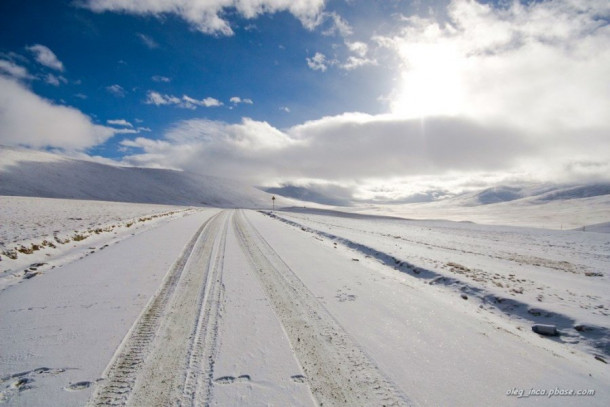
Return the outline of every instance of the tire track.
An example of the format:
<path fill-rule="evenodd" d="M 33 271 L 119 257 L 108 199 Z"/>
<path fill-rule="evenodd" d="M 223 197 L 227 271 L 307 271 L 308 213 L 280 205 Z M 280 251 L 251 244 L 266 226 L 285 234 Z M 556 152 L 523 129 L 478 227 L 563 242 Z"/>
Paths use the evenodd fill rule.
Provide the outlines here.
<path fill-rule="evenodd" d="M 161 287 L 133 326 L 104 373 L 104 380 L 95 391 L 88 406 L 161 405 L 196 405 L 209 394 L 209 380 L 199 380 L 193 386 L 193 377 L 202 371 L 212 376 L 213 355 L 206 352 L 214 352 L 222 287 L 221 283 L 222 259 L 228 221 L 226 212 L 221 212 L 204 223 L 191 240 L 163 282 Z M 205 395 L 202 397 L 184 397 L 186 395 Z"/>
<path fill-rule="evenodd" d="M 405 395 L 401 394 L 359 347 L 351 340 L 349 336 L 301 281 L 243 215 L 239 210 L 234 217 L 233 225 L 242 249 L 251 263 L 273 307 L 281 322 L 299 361 L 306 375 L 306 379 L 314 396 L 320 405 L 348 406 L 404 406 L 413 404 Z"/>
<path fill-rule="evenodd" d="M 184 388 L 182 396 L 182 406 L 190 406 L 209 405 L 212 396 L 214 365 L 217 353 L 219 324 L 224 296 L 224 285 L 222 281 L 222 275 L 226 244 L 226 237 L 229 221 L 225 221 L 221 236 L 214 257 L 215 261 L 210 268 L 201 298 L 199 317 L 194 333 L 194 339 L 190 348 Z"/>

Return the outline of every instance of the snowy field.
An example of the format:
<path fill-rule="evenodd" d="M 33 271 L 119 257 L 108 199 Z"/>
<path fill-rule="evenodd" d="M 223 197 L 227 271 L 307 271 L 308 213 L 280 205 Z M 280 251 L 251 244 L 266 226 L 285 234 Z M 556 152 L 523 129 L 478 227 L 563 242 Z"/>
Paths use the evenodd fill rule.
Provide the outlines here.
<path fill-rule="evenodd" d="M 564 329 L 561 342 L 572 343 L 592 353 L 610 354 L 610 278 L 607 272 L 610 268 L 610 234 L 576 231 L 561 231 L 505 226 L 493 226 L 459 222 L 439 221 L 414 221 L 334 213 L 320 210 L 296 210 L 271 215 L 323 239 L 330 244 L 348 247 L 359 260 L 371 263 L 380 263 L 428 284 L 442 287 L 444 291 L 455 291 L 455 295 L 464 295 L 492 313 L 499 312 L 514 319 L 519 330 L 529 331 L 528 324 L 535 322 L 555 324 Z M 587 326 L 590 330 L 576 331 L 574 326 Z"/>
<path fill-rule="evenodd" d="M 31 198 L 1 197 L 0 210 L 2 244 L 0 302 L 0 403 L 13 406 L 293 405 L 297 406 L 444 405 L 512 405 L 607 406 L 610 402 L 610 280 L 610 234 L 483 225 L 443 221 L 413 221 L 318 210 L 299 210 L 267 212 Z M 534 324 L 555 325 L 559 336 L 544 336 L 531 331 Z"/>
<path fill-rule="evenodd" d="M 176 217 L 180 217 L 194 211 L 186 207 L 96 201 L 0 196 L 0 289 L 6 286 L 33 276 L 81 257 L 91 254 L 123 239 L 157 224 Z"/>

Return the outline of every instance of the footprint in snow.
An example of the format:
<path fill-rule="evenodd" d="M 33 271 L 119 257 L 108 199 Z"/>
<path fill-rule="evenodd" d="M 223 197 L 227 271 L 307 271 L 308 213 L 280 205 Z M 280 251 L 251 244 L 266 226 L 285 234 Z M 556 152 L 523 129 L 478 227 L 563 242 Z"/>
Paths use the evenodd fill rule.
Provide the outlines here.
<path fill-rule="evenodd" d="M 53 369 L 45 367 L 41 367 L 30 371 L 25 371 L 8 375 L 0 378 L 0 383 L 8 381 L 11 379 L 19 379 L 18 381 L 22 379 L 29 380 L 33 380 L 30 376 L 37 375 L 42 375 L 51 374 L 55 375 L 66 371 L 66 369 L 60 368 Z"/>
<path fill-rule="evenodd" d="M 20 372 L 8 375 L 0 378 L 0 382 L 3 388 L 0 392 L 0 403 L 9 402 L 10 399 L 22 392 L 33 388 L 35 380 L 34 378 L 38 379 L 39 376 L 56 375 L 64 372 L 67 370 L 62 368 L 53 369 L 45 367 L 41 367 L 33 370 Z"/>
<path fill-rule="evenodd" d="M 13 389 L 20 391 L 26 390 L 32 388 L 31 384 L 35 381 L 33 379 L 25 377 L 21 377 L 10 384 L 10 388 Z"/>
<path fill-rule="evenodd" d="M 237 377 L 237 378 L 233 376 L 224 376 L 216 379 L 214 383 L 221 384 L 229 384 L 243 382 L 247 382 L 251 381 L 251 377 L 248 375 L 241 375 Z"/>
<path fill-rule="evenodd" d="M 338 290 L 336 295 L 335 296 L 339 302 L 354 301 L 357 299 L 356 295 L 350 294 L 347 293 L 340 290 Z"/>
<path fill-rule="evenodd" d="M 34 370 L 33 371 L 34 373 L 39 374 L 52 374 L 54 375 L 65 372 L 67 370 L 62 368 L 57 368 L 53 369 L 45 367 L 41 367 Z"/>
<path fill-rule="evenodd" d="M 306 377 L 302 375 L 294 375 L 292 376 L 291 377 L 292 381 L 296 383 L 306 383 Z"/>
<path fill-rule="evenodd" d="M 65 387 L 64 386 L 64 390 L 72 392 L 79 391 L 89 388 L 93 383 L 89 381 L 79 381 L 81 382 L 72 383 Z"/>

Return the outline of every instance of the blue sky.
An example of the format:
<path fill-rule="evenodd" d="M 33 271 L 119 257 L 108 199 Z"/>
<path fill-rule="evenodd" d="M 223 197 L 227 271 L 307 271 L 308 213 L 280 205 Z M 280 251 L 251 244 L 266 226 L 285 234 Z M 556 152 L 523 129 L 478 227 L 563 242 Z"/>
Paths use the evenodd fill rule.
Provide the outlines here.
<path fill-rule="evenodd" d="M 0 4 L 0 130 L 0 144 L 52 150 L 99 161 L 112 160 L 124 164 L 173 168 L 243 179 L 257 185 L 296 185 L 365 200 L 402 200 L 413 194 L 437 195 L 504 183 L 547 182 L 587 182 L 607 179 L 610 150 L 608 139 L 610 57 L 607 1 L 575 2 L 568 0 L 493 3 L 462 0 L 442 1 L 288 0 L 145 0 L 130 3 L 117 0 L 42 1 L 3 0 Z"/>
<path fill-rule="evenodd" d="M 347 59 L 351 55 L 344 41 L 355 41 L 356 35 L 342 36 L 330 19 L 314 29 L 308 29 L 293 15 L 287 11 L 263 14 L 257 18 L 248 19 L 229 9 L 227 19 L 234 34 L 202 33 L 179 16 L 171 13 L 142 16 L 109 12 L 97 13 L 82 7 L 76 7 L 74 1 L 31 1 L 9 0 L 1 2 L 0 17 L 2 29 L 1 50 L 5 55 L 13 52 L 30 59 L 26 66 L 32 74 L 62 76 L 67 81 L 58 87 L 39 79 L 30 83 L 31 88 L 36 94 L 57 102 L 78 108 L 99 123 L 121 118 L 159 133 L 176 121 L 194 118 L 239 122 L 244 115 L 283 128 L 327 115 L 341 114 L 346 111 L 381 112 L 386 108 L 377 98 L 389 92 L 395 72 L 378 64 L 351 70 L 331 67 L 323 71 L 309 68 L 307 61 L 320 52 L 331 58 Z M 343 1 L 328 4 L 327 13 L 335 13 L 336 8 L 356 21 L 372 14 L 392 20 L 390 15 L 412 9 L 408 2 L 361 2 L 350 4 Z M 187 108 L 176 106 L 167 110 L 145 102 L 150 91 L 181 98 L 185 95 L 198 100 L 209 98 L 217 100 L 222 106 Z M 26 48 L 33 44 L 42 44 L 50 49 L 66 68 L 61 72 L 34 64 Z M 121 156 L 114 147 L 122 138 L 134 136 L 123 135 L 89 151 L 112 157 Z M 235 96 L 247 102 L 242 104 L 230 102 Z M 368 36 L 372 28 L 365 28 Z"/>

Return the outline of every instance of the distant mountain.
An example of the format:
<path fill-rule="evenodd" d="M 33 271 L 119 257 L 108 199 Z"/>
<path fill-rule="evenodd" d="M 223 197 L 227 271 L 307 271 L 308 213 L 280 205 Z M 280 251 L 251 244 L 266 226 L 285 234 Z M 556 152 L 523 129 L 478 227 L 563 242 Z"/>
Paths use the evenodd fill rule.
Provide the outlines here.
<path fill-rule="evenodd" d="M 484 224 L 506 225 L 564 230 L 572 230 L 610 233 L 610 182 L 585 185 L 528 184 L 521 186 L 515 185 L 492 188 L 460 194 L 429 202 L 398 203 L 392 205 L 376 204 L 350 209 L 351 212 L 400 217 L 411 219 L 436 219 L 474 222 Z"/>
<path fill-rule="evenodd" d="M 425 204 L 455 207 L 469 207 L 486 206 L 511 202 L 517 205 L 538 205 L 556 201 L 561 201 L 610 195 L 610 183 L 599 183 L 584 185 L 567 185 L 544 183 L 540 184 L 512 185 L 502 185 L 481 190 L 467 192 L 455 195 L 449 191 L 438 189 L 428 191 L 394 200 L 369 200 L 365 201 L 354 199 L 350 190 L 337 187 L 324 187 L 312 185 L 305 186 L 283 185 L 279 187 L 261 187 L 262 190 L 276 195 L 324 205 L 349 207 L 353 206 L 380 205 Z"/>
<path fill-rule="evenodd" d="M 0 146 L 0 195 L 113 201 L 198 206 L 235 207 L 257 208 L 270 206 L 271 195 L 238 181 L 173 170 L 114 166 L 70 158 L 43 152 Z"/>
<path fill-rule="evenodd" d="M 476 196 L 479 203 L 484 205 L 497 203 L 502 202 L 506 202 L 515 200 L 525 197 L 521 188 L 509 187 L 493 187 L 495 188 L 490 188 L 478 193 Z"/>
<path fill-rule="evenodd" d="M 469 206 L 488 205 L 522 200 L 531 204 L 540 204 L 554 201 L 587 198 L 605 195 L 610 195 L 610 183 L 597 183 L 588 185 L 559 185 L 543 184 L 523 187 L 501 186 L 486 189 L 479 191 L 465 193 L 448 199 L 447 201 L 460 206 Z"/>
<path fill-rule="evenodd" d="M 571 199 L 587 198 L 605 195 L 610 195 L 610 184 L 598 183 L 600 184 L 595 184 L 580 186 L 572 186 L 560 188 L 546 193 L 540 196 L 537 200 L 544 201 L 549 201 Z"/>

